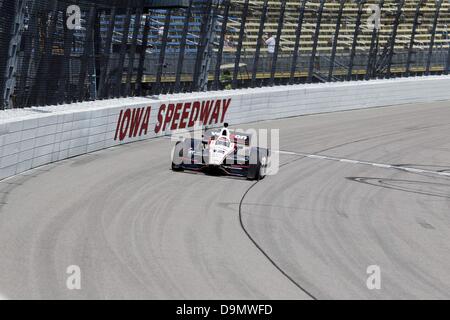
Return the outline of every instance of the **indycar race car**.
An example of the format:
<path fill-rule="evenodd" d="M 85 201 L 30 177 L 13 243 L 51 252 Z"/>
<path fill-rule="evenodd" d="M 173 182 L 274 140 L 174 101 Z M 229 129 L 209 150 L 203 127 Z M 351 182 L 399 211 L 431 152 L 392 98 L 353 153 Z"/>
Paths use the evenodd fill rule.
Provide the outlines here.
<path fill-rule="evenodd" d="M 222 174 L 233 176 L 244 177 L 250 180 L 258 180 L 262 179 L 266 176 L 270 155 L 270 150 L 268 149 L 251 146 L 251 135 L 237 132 L 231 133 L 226 124 L 223 129 L 206 131 L 201 140 L 189 138 L 177 142 L 172 151 L 172 171 L 178 171 L 189 170 Z"/>

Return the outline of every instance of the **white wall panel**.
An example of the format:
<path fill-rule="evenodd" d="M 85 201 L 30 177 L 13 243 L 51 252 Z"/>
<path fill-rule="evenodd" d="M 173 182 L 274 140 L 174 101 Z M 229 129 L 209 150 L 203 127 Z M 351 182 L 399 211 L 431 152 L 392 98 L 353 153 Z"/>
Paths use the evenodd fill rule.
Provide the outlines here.
<path fill-rule="evenodd" d="M 211 109 L 212 114 L 218 99 L 222 107 L 224 100 L 232 99 L 226 114 L 225 121 L 235 125 L 251 122 L 318 113 L 403 104 L 408 103 L 450 100 L 450 76 L 440 76 L 438 77 L 423 77 L 400 79 L 285 86 L 263 88 L 165 95 L 161 95 L 158 99 L 150 98 L 137 98 L 115 99 L 58 106 L 43 107 L 27 109 L 23 116 L 15 116 L 10 118 L 0 117 L 0 179 L 8 177 L 42 165 L 110 147 L 132 142 L 171 134 L 172 120 L 167 125 L 165 131 L 161 130 L 157 134 L 155 128 L 159 123 L 158 115 L 162 104 L 167 108 L 169 104 L 183 104 L 175 124 L 180 124 L 185 103 L 191 103 L 191 107 L 186 109 L 189 113 L 184 121 L 187 125 L 194 102 L 215 101 Z M 151 112 L 148 120 L 147 133 L 141 128 L 145 127 L 143 117 L 137 123 L 137 136 L 130 136 L 131 124 L 124 124 L 125 134 L 120 141 L 120 133 L 116 136 L 120 115 L 124 116 L 128 108 L 132 119 L 133 111 L 151 106 Z M 222 125 L 214 120 L 213 126 Z M 220 123 L 222 114 L 217 116 Z"/>

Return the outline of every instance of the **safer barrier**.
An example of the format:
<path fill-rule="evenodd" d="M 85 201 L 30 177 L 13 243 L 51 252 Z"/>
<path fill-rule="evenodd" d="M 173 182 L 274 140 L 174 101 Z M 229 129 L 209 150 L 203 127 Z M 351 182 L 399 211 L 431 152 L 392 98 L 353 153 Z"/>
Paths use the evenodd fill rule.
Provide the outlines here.
<path fill-rule="evenodd" d="M 226 91 L 193 93 L 161 96 L 153 98 L 131 98 L 107 100 L 74 104 L 4 111 L 0 112 L 0 180 L 42 165 L 126 143 L 168 135 L 177 130 L 192 128 L 196 120 L 210 126 L 217 126 L 226 121 L 233 125 L 309 114 L 412 103 L 450 100 L 450 76 L 438 76 L 387 80 L 382 80 L 287 86 Z"/>

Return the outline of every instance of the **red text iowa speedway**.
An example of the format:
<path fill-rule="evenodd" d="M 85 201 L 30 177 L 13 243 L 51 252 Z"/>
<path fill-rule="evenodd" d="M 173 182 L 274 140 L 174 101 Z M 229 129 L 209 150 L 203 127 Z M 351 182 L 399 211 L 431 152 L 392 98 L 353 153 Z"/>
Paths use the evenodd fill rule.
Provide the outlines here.
<path fill-rule="evenodd" d="M 155 134 L 169 130 L 192 128 L 198 120 L 205 125 L 209 125 L 223 123 L 229 107 L 231 103 L 231 99 L 220 99 L 218 100 L 211 100 L 188 102 L 173 104 L 162 104 L 159 109 L 157 116 L 157 120 L 154 129 Z M 119 115 L 114 139 L 122 141 L 128 137 L 131 138 L 148 134 L 152 109 L 151 106 L 146 107 L 122 110 Z"/>

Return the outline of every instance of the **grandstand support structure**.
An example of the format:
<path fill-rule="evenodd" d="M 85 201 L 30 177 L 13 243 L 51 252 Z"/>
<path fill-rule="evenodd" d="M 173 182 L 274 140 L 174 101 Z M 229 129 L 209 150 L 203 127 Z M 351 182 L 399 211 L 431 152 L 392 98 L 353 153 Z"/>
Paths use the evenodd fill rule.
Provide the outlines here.
<path fill-rule="evenodd" d="M 447 43 L 449 46 L 447 54 L 446 64 L 445 67 L 444 74 L 447 75 L 449 74 L 450 64 L 450 43 L 448 40 Z"/>
<path fill-rule="evenodd" d="M 321 0 L 320 3 L 317 13 L 317 18 L 313 39 L 313 43 L 311 55 L 309 65 L 307 83 L 311 83 L 314 75 L 314 69 L 316 57 L 317 49 L 318 42 L 319 38 L 321 23 L 323 11 L 324 10 L 325 0 Z M 324 80 L 326 80 L 320 75 L 318 75 L 319 79 L 323 81 Z"/>
<path fill-rule="evenodd" d="M 142 86 L 144 71 L 144 67 L 146 55 L 148 47 L 148 41 L 150 30 L 151 11 L 148 8 L 146 18 L 144 24 L 141 47 L 141 51 L 138 64 L 136 79 L 135 87 L 135 91 L 134 93 L 139 96 L 143 95 L 142 94 Z"/>
<path fill-rule="evenodd" d="M 14 19 L 12 22 L 10 30 L 11 39 L 8 46 L 6 47 L 8 50 L 8 59 L 6 63 L 4 82 L 4 88 L 2 94 L 2 103 L 4 106 L 4 108 L 13 108 L 13 103 L 11 97 L 14 92 L 16 84 L 16 76 L 18 61 L 18 54 L 24 27 L 25 7 L 25 0 L 19 0 L 17 1 L 13 1 L 15 10 L 14 15 Z"/>
<path fill-rule="evenodd" d="M 207 41 L 204 36 L 207 34 L 208 26 L 208 22 L 209 16 L 203 16 L 201 20 L 201 25 L 200 30 L 199 37 L 197 41 L 197 49 L 195 63 L 193 73 L 193 77 L 190 89 L 190 91 L 200 91 L 200 78 L 201 70 L 204 65 L 202 65 L 202 60 L 205 56 Z M 207 3 L 202 5 L 204 12 L 210 12 L 212 8 L 212 0 L 208 0 Z"/>
<path fill-rule="evenodd" d="M 111 56 L 112 43 L 115 23 L 117 13 L 117 9 L 114 7 L 109 10 L 109 15 L 108 26 L 106 36 L 105 44 L 103 52 L 101 56 L 100 81 L 99 79 L 98 98 L 105 98 L 108 96 L 107 81 L 109 67 L 109 63 Z"/>
<path fill-rule="evenodd" d="M 88 17 L 88 22 L 87 24 L 89 32 L 87 32 L 87 36 L 86 41 L 88 45 L 86 46 L 82 56 L 81 61 L 80 74 L 78 84 L 79 91 L 78 96 L 78 101 L 82 101 L 85 100 L 86 94 L 85 89 L 86 89 L 84 84 L 86 80 L 88 73 L 89 65 L 95 57 L 94 34 L 94 29 L 95 21 L 97 10 L 95 6 L 91 6 Z M 97 97 L 93 96 L 91 91 L 89 94 L 91 99 L 95 99 Z"/>
<path fill-rule="evenodd" d="M 358 0 L 357 7 L 357 14 L 354 31 L 352 40 L 352 44 L 350 53 L 348 69 L 347 80 L 352 80 L 353 72 L 353 67 L 356 50 L 358 37 L 360 32 L 361 23 L 361 19 L 363 11 L 363 7 L 366 1 L 364 0 Z"/>
<path fill-rule="evenodd" d="M 228 21 L 230 10 L 231 4 L 231 0 L 225 0 L 223 3 L 224 8 L 223 9 L 223 14 L 221 28 L 221 32 L 219 40 L 218 50 L 217 55 L 214 77 L 213 90 L 219 90 L 220 86 L 221 64 L 222 66 L 224 44 L 227 31 Z"/>
<path fill-rule="evenodd" d="M 138 6 L 136 10 L 135 19 L 133 29 L 133 34 L 131 42 L 130 50 L 129 51 L 128 66 L 126 82 L 126 94 L 131 95 L 134 90 L 132 90 L 132 78 L 134 70 L 134 66 L 136 53 L 137 41 L 139 34 L 141 23 L 143 11 L 143 0 L 142 2 L 142 6 Z"/>
<path fill-rule="evenodd" d="M 413 54 L 417 54 L 414 50 L 415 41 L 417 33 L 418 26 L 420 25 L 419 19 L 421 16 L 421 9 L 424 5 L 426 1 L 427 0 L 419 0 L 416 8 L 413 23 L 411 36 L 409 45 L 408 50 L 405 75 L 409 76 L 411 72 L 410 67 L 411 69 L 412 58 Z"/>
<path fill-rule="evenodd" d="M 208 79 L 212 56 L 212 47 L 214 43 L 215 33 L 215 29 L 217 18 L 218 7 L 221 1 L 219 0 L 208 0 L 204 14 L 203 22 L 199 41 L 199 45 L 194 73 L 193 88 L 194 91 L 206 91 L 208 88 Z"/>
<path fill-rule="evenodd" d="M 63 103 L 69 99 L 68 95 L 69 89 L 68 85 L 70 76 L 70 66 L 71 48 L 74 37 L 74 31 L 69 29 L 66 24 L 63 27 L 65 32 L 63 46 L 64 53 L 63 55 L 62 68 L 60 76 L 58 83 L 58 88 L 56 100 L 57 103 Z"/>
<path fill-rule="evenodd" d="M 425 75 L 429 75 L 430 73 L 431 68 L 431 64 L 433 49 L 435 41 L 437 23 L 439 16 L 441 7 L 444 0 L 436 0 L 436 7 L 434 15 L 433 23 L 432 27 L 430 44 L 429 46 L 427 59 Z"/>
<path fill-rule="evenodd" d="M 330 64 L 328 76 L 327 80 L 329 82 L 333 81 L 333 74 L 334 70 L 336 53 L 337 49 L 338 40 L 340 32 L 342 18 L 344 6 L 347 0 L 340 0 L 339 6 L 336 23 L 334 36 L 333 37 L 332 47 L 331 51 Z"/>
<path fill-rule="evenodd" d="M 181 77 L 183 69 L 186 49 L 188 30 L 189 32 L 189 26 L 190 20 L 192 16 L 192 10 L 193 0 L 190 0 L 189 5 L 189 7 L 185 10 L 185 14 L 183 27 L 182 36 L 180 44 L 180 48 L 178 61 L 177 68 L 175 84 L 175 89 L 174 87 L 175 92 L 180 92 L 181 90 Z"/>
<path fill-rule="evenodd" d="M 38 73 L 44 75 L 44 79 L 35 79 L 34 83 L 36 100 L 35 103 L 40 106 L 48 104 L 47 87 L 47 82 L 54 80 L 50 78 L 50 74 L 49 70 L 55 36 L 57 20 L 58 1 L 54 0 L 50 0 L 46 3 L 50 12 L 49 22 L 49 26 L 47 30 L 44 42 L 44 50 L 43 58 L 40 60 L 39 65 Z"/>
<path fill-rule="evenodd" d="M 282 31 L 284 26 L 284 20 L 286 8 L 286 0 L 281 0 L 280 13 L 279 15 L 277 31 L 275 44 L 275 48 L 272 59 L 271 66 L 271 73 L 269 85 L 272 86 L 274 85 L 275 76 L 277 68 L 278 56 L 280 51 L 280 47 Z"/>
<path fill-rule="evenodd" d="M 393 29 L 388 43 L 390 47 L 388 52 L 387 65 L 387 71 L 386 75 L 388 79 L 391 77 L 392 60 L 394 53 L 395 55 L 395 47 L 400 19 L 403 13 L 402 11 L 404 6 L 405 0 L 399 0 L 397 4 L 397 9 L 394 21 Z"/>
<path fill-rule="evenodd" d="M 131 24 L 132 8 L 131 6 L 127 6 L 125 20 L 122 35 L 120 47 L 120 51 L 118 61 L 117 68 L 118 69 L 114 70 L 115 74 L 114 95 L 112 96 L 117 98 L 121 96 L 122 87 L 122 83 L 123 73 L 126 55 L 129 35 L 130 27 Z"/>
<path fill-rule="evenodd" d="M 164 28 L 162 36 L 160 52 L 159 53 L 159 57 L 158 61 L 156 79 L 156 83 L 160 83 L 161 81 L 164 68 L 167 67 L 165 63 L 165 57 L 169 32 L 172 13 L 172 9 L 167 9 L 165 17 Z M 156 86 L 153 86 L 152 90 L 154 94 L 155 92 L 156 94 Z"/>
<path fill-rule="evenodd" d="M 376 76 L 375 66 L 377 61 L 379 42 L 379 34 L 380 30 L 378 25 L 374 24 L 372 32 L 370 46 L 368 56 L 368 61 L 367 63 L 365 79 L 368 80 Z M 380 0 L 378 4 L 378 7 L 382 10 L 385 1 L 384 0 Z"/>
<path fill-rule="evenodd" d="M 236 52 L 234 68 L 233 73 L 232 84 L 232 88 L 235 89 L 238 87 L 238 77 L 241 59 L 241 57 L 243 46 L 243 42 L 245 34 L 245 29 L 247 18 L 247 17 L 249 10 L 249 0 L 245 0 L 241 20 L 241 21 L 238 44 Z"/>
<path fill-rule="evenodd" d="M 264 0 L 262 8 L 261 13 L 257 38 L 257 40 L 254 59 L 254 66 L 252 74 L 251 85 L 251 87 L 255 88 L 256 86 L 256 81 L 258 70 L 260 59 L 261 52 L 261 48 L 264 32 L 264 27 L 267 19 L 268 7 L 268 1 L 270 0 Z"/>
<path fill-rule="evenodd" d="M 302 0 L 301 4 L 299 8 L 299 13 L 296 30 L 295 33 L 296 38 L 295 41 L 293 55 L 291 65 L 290 75 L 289 82 L 290 84 L 294 84 L 295 78 L 295 73 L 296 73 L 299 54 L 300 45 L 300 41 L 302 33 L 303 21 L 304 21 L 305 11 L 307 0 Z"/>
<path fill-rule="evenodd" d="M 30 29 L 28 25 L 24 25 L 24 31 L 21 38 L 22 44 L 21 42 L 23 52 L 22 65 L 18 71 L 18 73 L 22 75 L 24 74 L 28 74 L 31 63 L 32 55 L 32 48 L 33 40 L 31 27 Z M 17 82 L 17 86 L 14 91 L 21 92 L 25 92 L 26 84 L 26 77 L 21 77 Z M 28 97 L 24 95 L 20 95 L 16 100 L 15 104 L 19 106 L 26 105 Z M 35 23 L 36 17 L 34 15 L 29 16 L 29 20 L 28 24 Z M 28 12 L 33 11 L 34 2 L 27 10 Z"/>
<path fill-rule="evenodd" d="M 7 91 L 6 85 L 8 77 L 8 72 L 10 60 L 10 49 L 12 29 L 13 22 L 15 18 L 15 6 L 13 0 L 0 0 L 0 8 L 1 12 L 0 21 L 0 108 L 5 108 L 10 104 L 6 97 L 7 95 L 6 91 Z"/>

